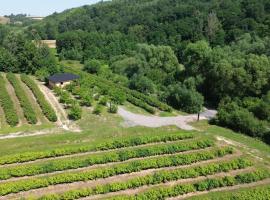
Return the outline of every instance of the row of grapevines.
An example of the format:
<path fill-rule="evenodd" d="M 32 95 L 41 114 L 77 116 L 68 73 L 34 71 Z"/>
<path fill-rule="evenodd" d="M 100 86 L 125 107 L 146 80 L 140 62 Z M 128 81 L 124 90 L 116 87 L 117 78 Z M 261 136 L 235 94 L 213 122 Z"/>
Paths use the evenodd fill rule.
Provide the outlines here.
<path fill-rule="evenodd" d="M 33 109 L 31 104 L 26 94 L 19 81 L 15 75 L 16 74 L 8 73 L 7 76 L 7 78 L 12 85 L 15 91 L 17 97 L 23 110 L 24 115 L 27 120 L 30 124 L 35 124 L 37 123 L 37 119 L 36 114 Z"/>
<path fill-rule="evenodd" d="M 98 164 L 103 164 L 111 162 L 119 162 L 131 159 L 132 158 L 138 158 L 152 156 L 157 155 L 172 154 L 185 151 L 197 149 L 203 149 L 212 146 L 213 142 L 210 140 L 201 140 L 197 141 L 190 141 L 177 143 L 149 146 L 151 147 L 144 147 L 132 149 L 121 150 L 108 152 L 77 157 L 65 158 L 38 163 L 23 165 L 1 168 L 0 177 L 1 180 L 16 177 L 28 176 L 46 173 L 57 171 L 61 171 L 69 169 L 75 169 L 79 168 L 86 167 Z"/>
<path fill-rule="evenodd" d="M 5 164 L 20 163 L 46 158 L 56 157 L 73 154 L 86 152 L 102 150 L 102 151 L 107 150 L 120 148 L 136 146 L 153 143 L 164 142 L 175 141 L 187 139 L 190 139 L 194 137 L 194 135 L 190 133 L 177 133 L 173 132 L 171 133 L 165 133 L 159 136 L 142 136 L 126 139 L 122 139 L 112 140 L 99 144 L 96 146 L 90 146 L 89 144 L 74 146 L 76 147 L 70 147 L 62 148 L 51 150 L 36 152 L 28 152 L 16 154 L 8 155 L 0 157 L 0 163 L 1 165 Z M 2 86 L 0 81 L 0 90 Z M 3 94 L 5 93 L 0 93 L 0 95 Z M 1 82 L 1 76 L 0 79 Z"/>
<path fill-rule="evenodd" d="M 115 192 L 129 189 L 133 189 L 147 185 L 155 185 L 166 182 L 180 180 L 180 179 L 195 178 L 200 176 L 204 176 L 211 175 L 222 172 L 227 172 L 233 170 L 243 169 L 252 165 L 248 160 L 242 159 L 235 159 L 237 160 L 228 161 L 220 163 L 214 163 L 202 166 L 198 166 L 189 168 L 181 169 L 177 169 L 165 171 L 159 171 L 153 174 L 148 175 L 134 178 L 126 181 L 116 182 L 103 185 L 98 185 L 92 188 L 88 188 L 72 190 L 67 191 L 61 194 L 46 195 L 38 199 L 41 200 L 58 200 L 73 199 L 77 199 L 93 195 L 110 193 L 111 192 Z"/>
<path fill-rule="evenodd" d="M 0 183 L 0 195 L 6 195 L 12 193 L 16 193 L 22 191 L 28 191 L 34 189 L 47 187 L 51 185 L 55 185 L 59 184 L 70 183 L 80 181 L 94 180 L 100 178 L 105 178 L 127 173 L 138 172 L 143 170 L 152 169 L 175 166 L 186 165 L 206 160 L 209 160 L 224 156 L 233 153 L 233 149 L 229 147 L 223 147 L 210 150 L 193 153 L 177 155 L 173 155 L 154 158 L 148 158 L 141 160 L 130 161 L 126 163 L 121 163 L 110 166 L 76 172 L 66 172 L 49 176 L 33 178 L 15 181 L 6 182 Z"/>
<path fill-rule="evenodd" d="M 6 121 L 9 125 L 13 127 L 17 125 L 19 122 L 18 116 L 17 116 L 14 104 L 10 97 L 8 93 L 5 85 L 5 81 L 0 73 L 0 104 L 3 109 L 5 116 Z"/>
<path fill-rule="evenodd" d="M 143 200 L 147 199 L 156 200 L 162 200 L 167 198 L 174 197 L 193 192 L 204 191 L 208 191 L 217 188 L 222 188 L 224 187 L 250 183 L 255 182 L 269 178 L 270 175 L 268 171 L 264 170 L 258 170 L 253 172 L 243 173 L 233 176 L 228 176 L 217 178 L 208 179 L 200 181 L 193 183 L 179 184 L 174 186 L 168 187 L 164 186 L 162 187 L 158 187 L 154 188 L 142 193 L 130 196 L 123 196 L 113 197 L 109 200 Z M 47 200 L 52 200 L 55 198 L 44 198 Z M 71 199 L 73 198 L 68 198 Z"/>
<path fill-rule="evenodd" d="M 47 118 L 48 120 L 52 122 L 56 122 L 57 121 L 57 117 L 55 112 L 53 108 L 51 106 L 47 101 L 45 98 L 44 94 L 42 93 L 36 84 L 31 78 L 24 74 L 25 75 L 21 75 L 21 79 L 31 90 L 36 98 L 37 101 L 41 108 L 43 113 Z"/>

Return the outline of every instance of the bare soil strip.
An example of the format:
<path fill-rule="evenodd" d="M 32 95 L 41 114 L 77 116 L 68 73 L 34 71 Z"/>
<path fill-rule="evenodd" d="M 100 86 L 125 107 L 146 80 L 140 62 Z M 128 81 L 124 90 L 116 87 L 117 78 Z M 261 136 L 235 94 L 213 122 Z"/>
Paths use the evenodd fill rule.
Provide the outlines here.
<path fill-rule="evenodd" d="M 119 148 L 106 150 L 92 151 L 80 153 L 76 153 L 68 155 L 52 157 L 48 158 L 37 159 L 33 161 L 29 161 L 20 163 L 16 163 L 0 165 L 0 169 L 3 167 L 7 167 L 16 166 L 24 164 L 28 164 L 40 162 L 44 162 L 54 160 L 65 158 L 69 158 L 81 156 L 97 154 L 121 150 L 135 149 L 133 148 L 139 147 L 137 148 L 144 147 L 153 146 L 161 144 L 170 144 L 177 143 L 183 141 L 191 141 L 199 138 L 189 138 L 187 139 L 186 139 L 174 141 L 161 142 L 151 143 L 141 145 L 126 147 Z"/>
<path fill-rule="evenodd" d="M 47 194 L 62 193 L 66 191 L 75 189 L 79 189 L 83 187 L 87 188 L 102 184 L 104 184 L 121 181 L 125 181 L 136 177 L 148 175 L 160 171 L 168 170 L 181 169 L 193 167 L 197 166 L 206 165 L 211 163 L 228 161 L 234 158 L 235 158 L 239 157 L 241 153 L 239 152 L 240 153 L 225 156 L 221 158 L 218 158 L 210 160 L 203 161 L 196 163 L 191 164 L 189 165 L 185 165 L 173 167 L 168 167 L 152 169 L 144 170 L 142 171 L 125 174 L 118 175 L 106 178 L 104 178 L 88 181 L 81 181 L 72 183 L 62 184 L 51 186 L 44 188 L 37 189 L 25 192 L 21 192 L 16 194 L 12 194 L 5 196 L 6 198 L 10 199 L 14 199 L 24 197 L 29 197 L 34 196 L 39 197 Z"/>
<path fill-rule="evenodd" d="M 202 149 L 197 149 L 198 150 L 193 150 L 182 152 L 171 154 L 167 154 L 151 156 L 146 157 L 134 158 L 128 160 L 116 162 L 111 162 L 103 164 L 96 164 L 88 167 L 84 167 L 75 169 L 70 169 L 66 170 L 58 171 L 47 173 L 32 176 L 28 176 L 12 178 L 5 180 L 1 180 L 0 183 L 12 181 L 22 180 L 24 179 L 41 177 L 59 174 L 69 172 L 82 172 L 90 169 L 94 169 L 98 168 L 111 166 L 123 163 L 126 163 L 134 161 L 154 158 L 157 158 L 165 156 L 169 156 L 193 153 L 200 152 L 202 151 Z M 208 150 L 213 149 L 213 147 L 209 147 L 204 149 L 203 150 L 207 151 Z M 236 153 L 232 154 L 233 155 Z"/>
<path fill-rule="evenodd" d="M 215 175 L 202 176 L 195 178 L 182 179 L 180 180 L 163 183 L 155 185 L 148 186 L 144 186 L 139 188 L 134 189 L 130 189 L 122 191 L 114 192 L 106 194 L 94 195 L 89 197 L 83 198 L 79 198 L 82 200 L 89 200 L 106 199 L 113 196 L 124 195 L 133 195 L 144 192 L 152 188 L 159 187 L 169 186 L 173 186 L 184 183 L 190 183 L 204 180 L 208 178 L 212 178 L 223 177 L 227 175 L 234 175 L 232 176 L 245 172 L 249 172 L 255 169 L 251 167 L 250 168 L 242 169 L 224 173 L 225 172 L 214 174 Z"/>

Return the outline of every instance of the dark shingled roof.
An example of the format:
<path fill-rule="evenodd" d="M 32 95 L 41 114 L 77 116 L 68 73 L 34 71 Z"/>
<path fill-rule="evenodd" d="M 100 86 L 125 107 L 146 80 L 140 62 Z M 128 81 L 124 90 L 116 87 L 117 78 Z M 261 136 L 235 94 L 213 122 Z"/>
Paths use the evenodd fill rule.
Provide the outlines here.
<path fill-rule="evenodd" d="M 49 77 L 48 76 L 48 80 L 54 83 L 58 83 L 63 82 L 74 80 L 79 78 L 79 76 L 69 73 L 57 73 L 59 74 L 55 74 Z"/>

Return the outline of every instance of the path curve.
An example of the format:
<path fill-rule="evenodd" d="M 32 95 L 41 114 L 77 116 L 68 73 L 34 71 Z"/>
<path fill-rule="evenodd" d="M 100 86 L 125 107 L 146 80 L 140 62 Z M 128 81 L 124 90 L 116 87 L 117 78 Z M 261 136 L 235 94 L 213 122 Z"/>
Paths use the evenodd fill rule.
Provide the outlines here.
<path fill-rule="evenodd" d="M 193 122 L 197 120 L 197 114 L 193 114 L 184 116 L 180 115 L 175 117 L 162 117 L 151 115 L 153 116 L 148 116 L 140 114 L 136 114 L 128 111 L 123 107 L 120 106 L 118 110 L 118 114 L 125 120 L 123 124 L 123 126 L 130 127 L 136 126 L 157 127 L 173 125 L 185 130 L 194 130 L 195 128 L 188 124 L 191 122 Z M 216 115 L 216 111 L 214 110 L 207 110 L 200 114 L 200 120 L 207 120 L 214 117 Z"/>

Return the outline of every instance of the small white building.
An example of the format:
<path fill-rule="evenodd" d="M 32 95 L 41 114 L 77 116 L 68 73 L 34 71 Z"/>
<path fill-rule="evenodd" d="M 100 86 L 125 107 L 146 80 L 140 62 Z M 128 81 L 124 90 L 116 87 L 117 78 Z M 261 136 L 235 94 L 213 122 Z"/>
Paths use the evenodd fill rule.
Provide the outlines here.
<path fill-rule="evenodd" d="M 59 74 L 55 74 L 49 77 L 48 78 L 48 83 L 50 88 L 59 87 L 63 88 L 64 87 L 69 84 L 73 81 L 79 78 L 79 76 L 69 73 L 57 73 Z"/>

